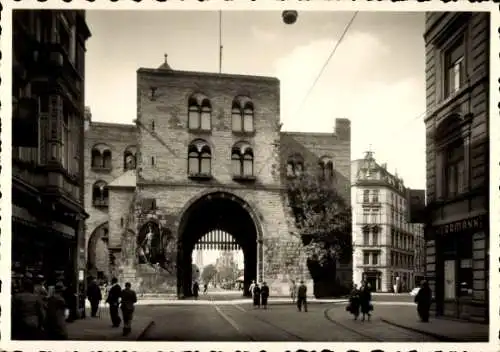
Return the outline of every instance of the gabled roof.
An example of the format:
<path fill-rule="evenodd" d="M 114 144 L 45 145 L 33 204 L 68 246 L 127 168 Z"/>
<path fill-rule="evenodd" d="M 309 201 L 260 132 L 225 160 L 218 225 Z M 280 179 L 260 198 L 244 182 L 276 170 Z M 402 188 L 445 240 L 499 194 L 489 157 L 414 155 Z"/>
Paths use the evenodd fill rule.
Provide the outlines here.
<path fill-rule="evenodd" d="M 136 175 L 136 170 L 127 170 L 126 172 L 115 179 L 110 183 L 109 182 L 108 187 L 129 188 L 135 188 L 137 180 Z"/>

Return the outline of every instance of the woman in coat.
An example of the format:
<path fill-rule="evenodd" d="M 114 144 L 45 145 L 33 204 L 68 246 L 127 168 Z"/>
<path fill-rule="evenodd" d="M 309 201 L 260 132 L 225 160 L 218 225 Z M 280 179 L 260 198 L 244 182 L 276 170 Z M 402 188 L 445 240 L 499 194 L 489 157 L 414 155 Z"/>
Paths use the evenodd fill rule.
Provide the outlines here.
<path fill-rule="evenodd" d="M 371 291 L 369 287 L 365 284 L 362 285 L 359 296 L 360 301 L 360 305 L 362 317 L 362 321 L 364 321 L 366 315 L 368 318 L 369 321 L 371 317 L 371 312 L 373 309 L 373 307 L 371 303 Z"/>
<path fill-rule="evenodd" d="M 423 280 L 421 284 L 421 287 L 417 294 L 415 298 L 415 303 L 417 303 L 417 311 L 420 318 L 422 322 L 429 322 L 429 315 L 430 308 L 432 301 L 432 292 L 429 286 L 427 281 Z"/>
<path fill-rule="evenodd" d="M 354 316 L 354 320 L 358 320 L 357 319 L 360 313 L 360 293 L 357 287 L 357 285 L 354 285 L 350 295 L 349 302 L 348 311 Z"/>
<path fill-rule="evenodd" d="M 267 305 L 269 296 L 269 288 L 266 283 L 265 281 L 262 285 L 261 292 L 261 302 L 264 309 L 267 309 Z"/>
<path fill-rule="evenodd" d="M 258 284 L 255 284 L 254 288 L 253 289 L 253 302 L 254 308 L 260 308 L 260 307 L 261 301 L 260 303 L 261 295 L 261 289 Z"/>

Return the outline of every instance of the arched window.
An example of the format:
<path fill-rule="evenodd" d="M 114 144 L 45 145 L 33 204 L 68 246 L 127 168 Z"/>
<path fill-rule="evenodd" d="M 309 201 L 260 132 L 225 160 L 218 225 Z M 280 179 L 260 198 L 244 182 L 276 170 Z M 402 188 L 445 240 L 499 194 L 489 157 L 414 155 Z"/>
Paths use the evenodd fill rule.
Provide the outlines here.
<path fill-rule="evenodd" d="M 250 133 L 254 132 L 254 107 L 252 102 L 248 98 L 244 97 L 238 97 L 233 100 L 231 112 L 232 118 L 232 128 L 233 132 L 241 132 Z"/>
<path fill-rule="evenodd" d="M 200 112 L 201 114 L 200 108 L 195 98 L 190 98 L 188 104 L 188 125 L 189 129 L 199 129 L 200 127 Z"/>
<path fill-rule="evenodd" d="M 102 144 L 97 144 L 92 148 L 91 153 L 91 167 L 95 169 L 104 169 L 111 170 L 112 166 L 112 153 L 108 145 Z"/>
<path fill-rule="evenodd" d="M 191 143 L 188 148 L 188 175 L 211 175 L 211 150 L 209 146 L 205 141 L 201 140 L 196 140 Z"/>
<path fill-rule="evenodd" d="M 243 112 L 243 128 L 244 132 L 253 132 L 254 128 L 254 110 L 253 105 L 251 102 L 247 102 L 245 105 Z"/>
<path fill-rule="evenodd" d="M 232 130 L 235 132 L 241 132 L 242 130 L 242 123 L 241 108 L 238 102 L 234 101 L 232 105 Z"/>
<path fill-rule="evenodd" d="M 101 168 L 103 164 L 102 157 L 100 150 L 96 148 L 93 148 L 91 152 L 91 167 L 94 168 Z"/>
<path fill-rule="evenodd" d="M 103 157 L 103 168 L 107 169 L 111 169 L 112 167 L 112 155 L 110 149 L 106 150 L 102 153 Z"/>
<path fill-rule="evenodd" d="M 319 167 L 320 177 L 324 180 L 333 180 L 335 175 L 334 171 L 334 167 L 333 160 L 329 157 L 322 157 L 319 162 Z"/>
<path fill-rule="evenodd" d="M 234 145 L 232 149 L 231 157 L 232 163 L 233 176 L 250 177 L 254 175 L 254 156 L 253 151 L 249 144 L 241 142 Z"/>
<path fill-rule="evenodd" d="M 286 174 L 287 172 L 287 177 L 293 177 L 302 175 L 304 172 L 304 161 L 303 157 L 299 154 L 294 154 L 288 157 Z"/>
<path fill-rule="evenodd" d="M 136 169 L 136 148 L 134 147 L 127 147 L 125 151 L 124 152 L 124 169 L 125 171 L 129 170 L 133 170 Z"/>
<path fill-rule="evenodd" d="M 201 106 L 201 129 L 204 130 L 211 130 L 211 112 L 212 110 L 210 102 L 208 99 L 204 99 Z"/>
<path fill-rule="evenodd" d="M 107 207 L 108 205 L 109 198 L 109 194 L 107 186 L 107 183 L 103 181 L 97 181 L 93 186 L 93 191 L 92 195 L 93 205 L 97 207 Z"/>

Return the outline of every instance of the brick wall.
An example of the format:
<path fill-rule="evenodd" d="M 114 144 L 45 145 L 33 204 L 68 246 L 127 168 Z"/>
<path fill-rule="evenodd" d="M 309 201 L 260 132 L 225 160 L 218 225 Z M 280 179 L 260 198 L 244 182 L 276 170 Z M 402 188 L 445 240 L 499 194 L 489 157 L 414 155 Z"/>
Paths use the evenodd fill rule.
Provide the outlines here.
<path fill-rule="evenodd" d="M 110 213 L 87 207 L 92 212 L 89 233 L 97 221 L 109 221 L 111 246 L 122 246 L 117 272 L 121 280 L 131 281 L 139 292 L 163 292 L 176 293 L 176 268 L 158 269 L 146 264 L 138 265 L 135 257 L 137 242 L 124 239 L 121 218 L 126 219 L 132 197 L 135 197 L 135 219 L 133 229 L 135 236 L 146 222 L 153 220 L 170 229 L 177 239 L 179 235 L 177 231 L 182 214 L 189 201 L 209 192 L 222 191 L 231 193 L 241 198 L 255 211 L 264 235 L 263 244 L 263 278 L 269 284 L 273 294 L 288 294 L 288 279 L 309 279 L 299 237 L 292 235 L 294 224 L 283 189 L 281 172 L 286 162 L 284 151 L 296 148 L 309 155 L 310 163 L 317 165 L 318 157 L 329 156 L 334 159 L 339 182 L 343 186 L 344 179 L 349 180 L 350 136 L 350 122 L 344 119 L 337 119 L 335 134 L 319 134 L 281 133 L 279 125 L 279 81 L 273 78 L 148 70 L 140 69 L 137 77 L 138 127 L 92 123 L 86 137 L 86 169 L 90 170 L 90 150 L 93 144 L 105 141 L 113 150 L 113 170 L 106 174 L 88 173 L 86 181 L 86 199 L 91 200 L 91 185 L 99 179 L 109 182 L 123 173 L 123 151 L 128 145 L 137 144 L 138 164 L 138 179 L 135 195 L 131 190 L 115 189 L 110 190 Z M 187 150 L 189 142 L 198 138 L 206 139 L 212 150 L 212 180 L 201 182 L 189 179 L 187 173 Z M 190 133 L 187 128 L 187 100 L 192 93 L 201 93 L 210 99 L 212 106 L 212 131 L 207 134 Z M 255 184 L 241 184 L 233 181 L 231 171 L 231 146 L 241 140 L 248 142 L 254 149 L 254 172 L 256 179 Z M 231 125 L 231 104 L 234 97 L 240 95 L 250 97 L 254 105 L 254 135 L 243 137 L 233 135 Z M 141 207 L 145 198 L 156 198 L 157 210 L 147 212 Z M 172 257 L 175 264 L 176 246 L 172 246 Z M 155 99 L 150 99 L 151 87 L 155 88 Z M 134 254 L 134 261 L 127 257 Z"/>

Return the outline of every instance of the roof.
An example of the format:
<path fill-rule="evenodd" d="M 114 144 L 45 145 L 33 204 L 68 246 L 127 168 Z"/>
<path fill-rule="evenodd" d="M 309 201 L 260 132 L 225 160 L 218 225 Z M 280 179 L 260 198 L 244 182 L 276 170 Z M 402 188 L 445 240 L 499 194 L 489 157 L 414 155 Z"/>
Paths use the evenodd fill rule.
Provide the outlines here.
<path fill-rule="evenodd" d="M 109 182 L 108 187 L 129 188 L 135 188 L 137 180 L 136 175 L 136 170 L 127 170 L 126 172 L 115 179 L 110 183 Z"/>

